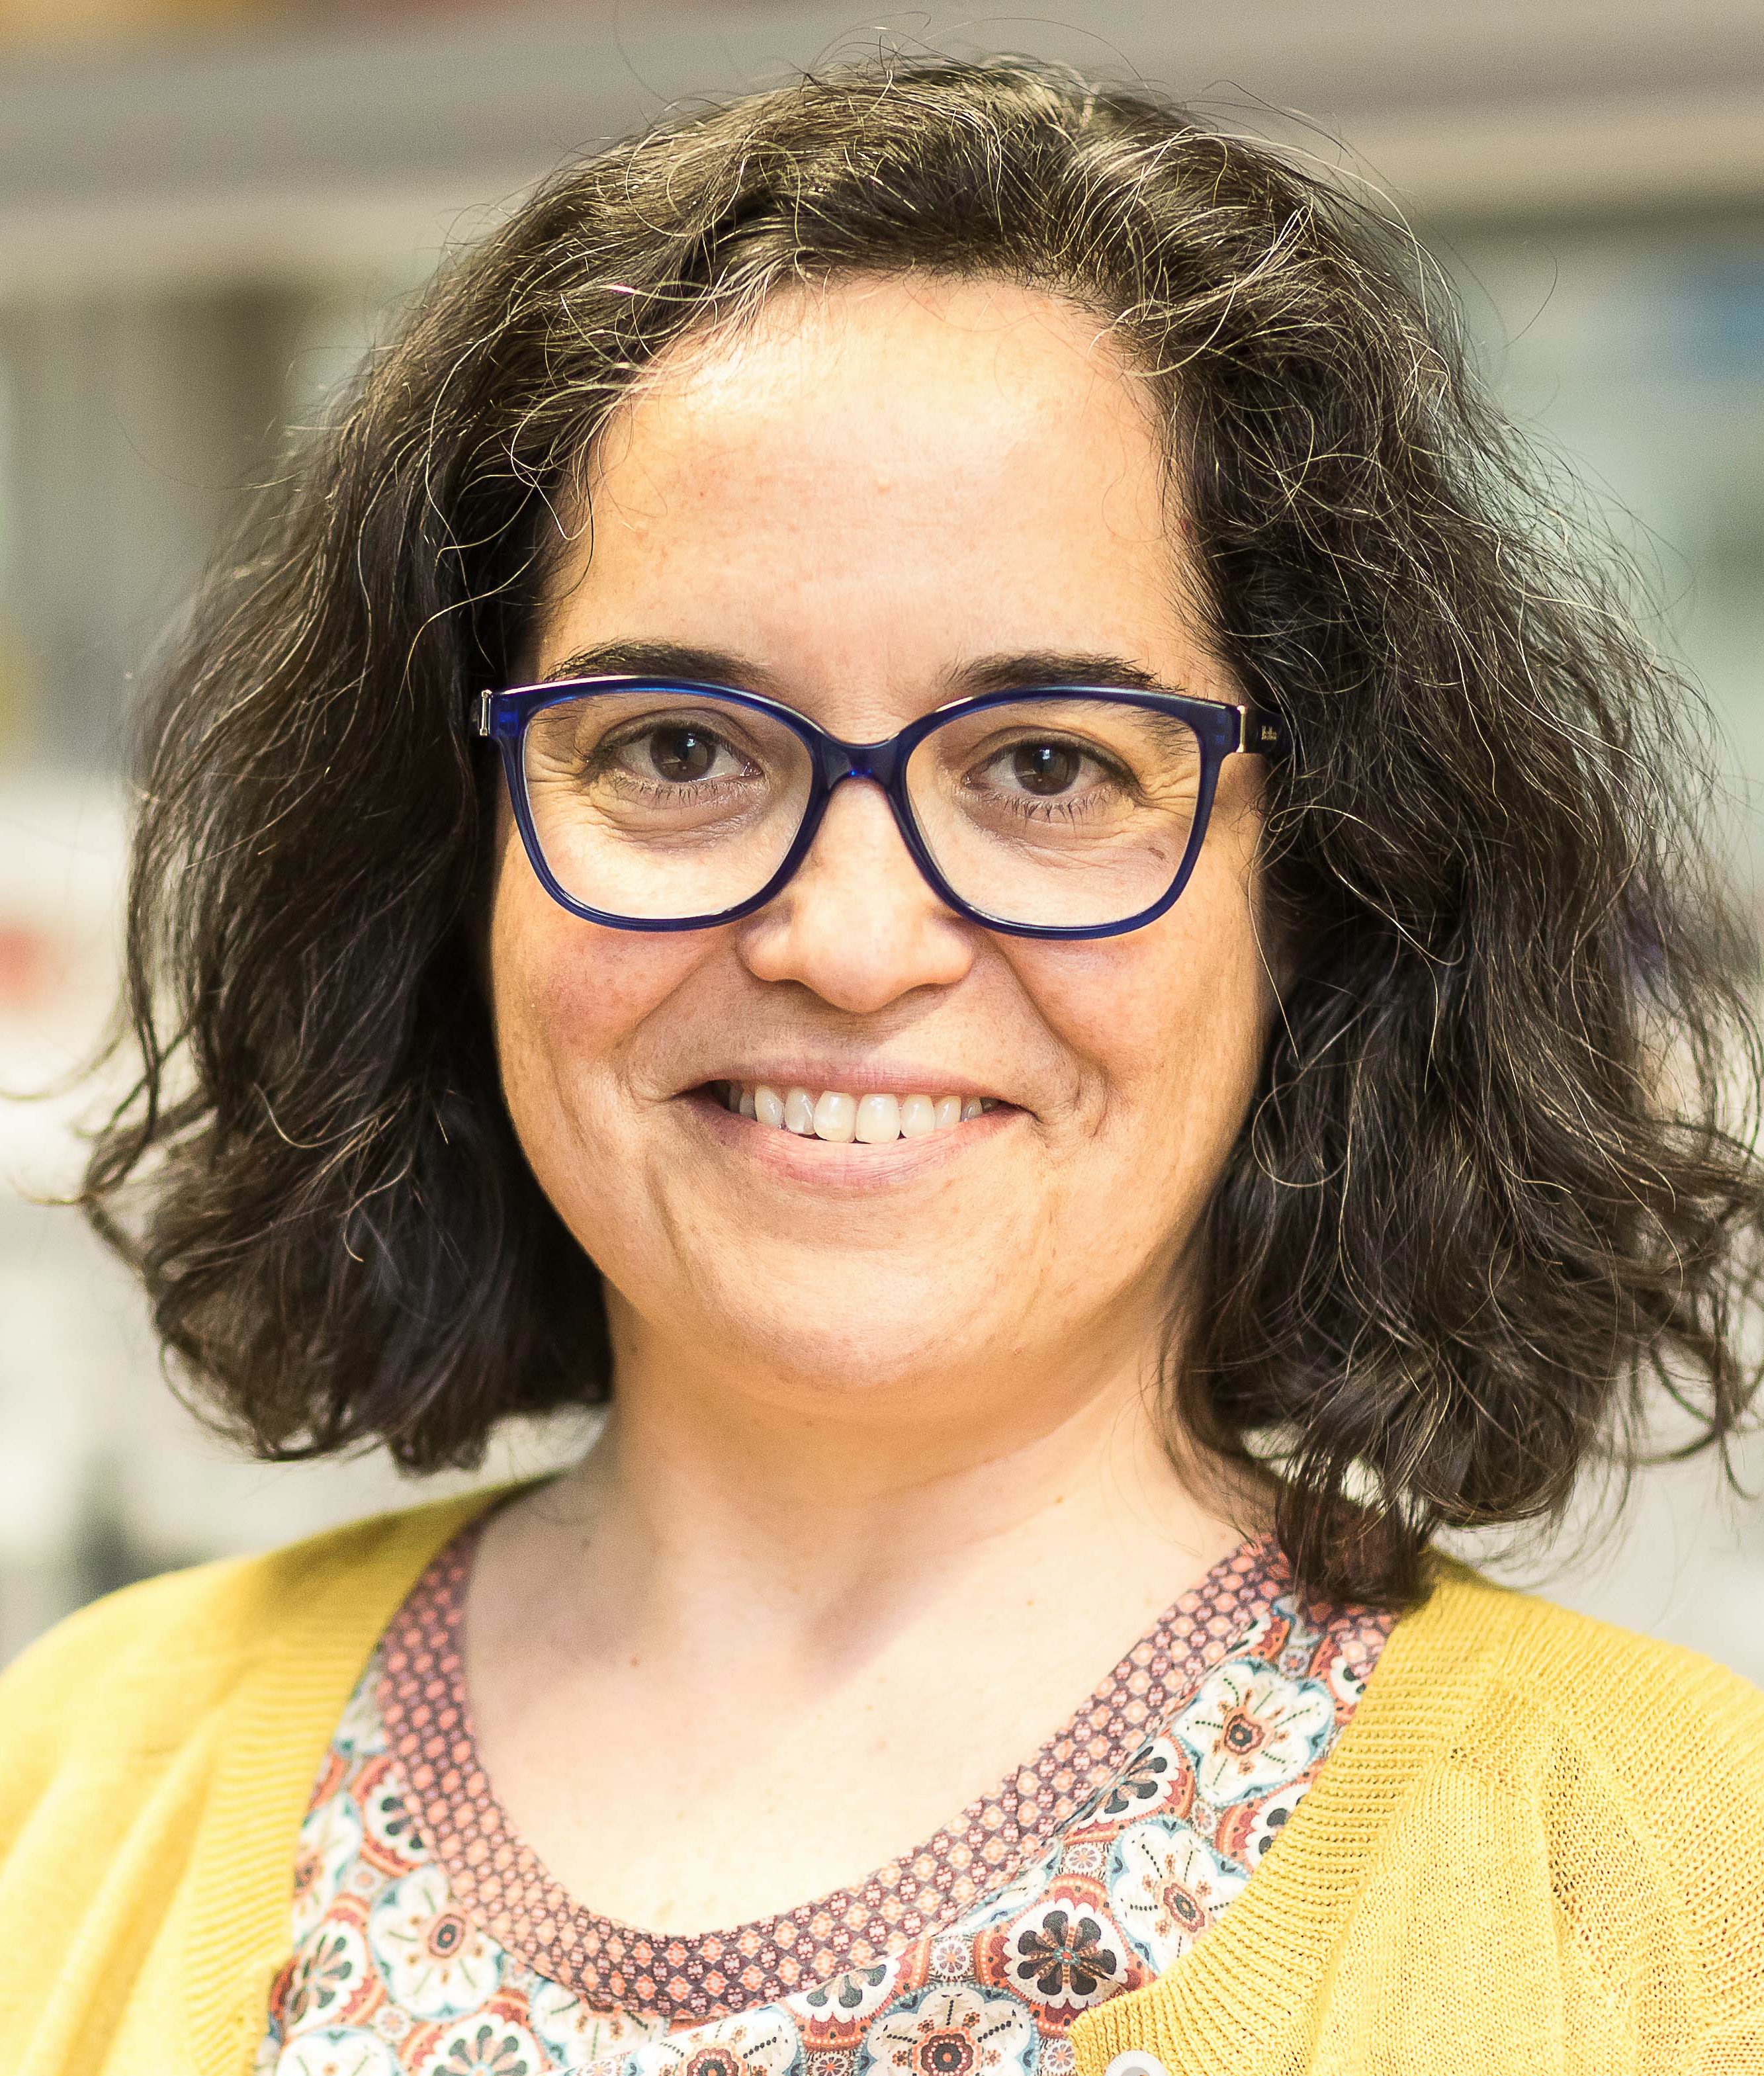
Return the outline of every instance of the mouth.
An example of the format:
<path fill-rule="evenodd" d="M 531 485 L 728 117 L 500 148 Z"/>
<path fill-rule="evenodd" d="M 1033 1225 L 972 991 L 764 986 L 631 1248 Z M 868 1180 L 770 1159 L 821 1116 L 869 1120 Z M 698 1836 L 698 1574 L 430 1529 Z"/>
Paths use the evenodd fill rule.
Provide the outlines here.
<path fill-rule="evenodd" d="M 739 1158 L 748 1172 L 795 1189 L 811 1188 L 847 1197 L 928 1181 L 1023 1120 L 1027 1112 L 998 1098 L 931 1092 L 900 1096 L 719 1080 L 687 1090 L 677 1101 L 699 1140 Z"/>
<path fill-rule="evenodd" d="M 994 1097 L 928 1090 L 899 1095 L 887 1092 L 857 1092 L 719 1079 L 701 1085 L 692 1094 L 720 1105 L 728 1112 L 767 1129 L 828 1143 L 883 1146 L 901 1140 L 930 1139 L 994 1112 L 1015 1107 Z"/>

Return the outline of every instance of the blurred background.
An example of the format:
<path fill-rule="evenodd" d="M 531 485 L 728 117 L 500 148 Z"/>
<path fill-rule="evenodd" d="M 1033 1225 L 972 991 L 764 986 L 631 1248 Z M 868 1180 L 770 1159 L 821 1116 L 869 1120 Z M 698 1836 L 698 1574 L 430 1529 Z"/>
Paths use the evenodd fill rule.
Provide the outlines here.
<path fill-rule="evenodd" d="M 1034 15 L 735 0 L 604 0 L 567 7 L 508 0 L 0 0 L 0 1087 L 28 1088 L 68 1069 L 104 1020 L 114 985 L 127 800 L 122 763 L 133 680 L 240 488 L 328 394 L 451 243 L 482 231 L 556 162 L 691 98 L 773 81 L 816 61 L 894 47 L 1029 51 L 1168 87 L 1233 124 L 1283 139 L 1382 189 L 1459 285 L 1484 367 L 1515 413 L 1573 472 L 1649 576 L 1655 639 L 1687 661 L 1711 698 L 1729 780 L 1716 806 L 1730 872 L 1764 932 L 1758 802 L 1764 788 L 1764 12 L 1754 0 L 1060 0 Z M 31 1201 L 73 1173 L 72 1100 L 0 1105 L 0 1659 L 92 1594 L 164 1567 L 270 1543 L 420 1493 L 380 1462 L 272 1468 L 229 1459 L 166 1389 L 138 1298 L 71 1213 Z M 1471 1554 L 1559 1599 L 1706 1651 L 1764 1683 L 1764 1501 L 1733 1501 L 1701 1461 L 1647 1475 L 1619 1534 L 1568 1558 Z M 560 1461 L 585 1439 L 569 1425 L 511 1434 L 484 1477 Z M 1752 1490 L 1764 1490 L 1764 1449 L 1745 1461 Z"/>

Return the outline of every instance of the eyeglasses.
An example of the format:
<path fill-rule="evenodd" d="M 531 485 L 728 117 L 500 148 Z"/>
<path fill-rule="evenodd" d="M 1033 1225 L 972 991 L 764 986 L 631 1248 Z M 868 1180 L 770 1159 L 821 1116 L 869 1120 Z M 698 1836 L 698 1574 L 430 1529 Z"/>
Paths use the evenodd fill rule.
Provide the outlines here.
<path fill-rule="evenodd" d="M 571 913 L 616 928 L 658 932 L 708 927 L 745 917 L 777 895 L 807 853 L 835 787 L 847 778 L 870 778 L 883 788 L 905 845 L 930 886 L 955 913 L 995 932 L 1040 937 L 1093 939 L 1148 924 L 1177 901 L 1200 853 L 1222 759 L 1235 753 L 1283 756 L 1290 745 L 1285 723 L 1263 709 L 1173 694 L 1073 684 L 990 692 L 937 708 L 882 742 L 846 743 L 782 703 L 753 693 L 686 681 L 621 676 L 562 680 L 480 694 L 475 732 L 498 743 L 515 817 L 533 870 L 549 893 Z"/>

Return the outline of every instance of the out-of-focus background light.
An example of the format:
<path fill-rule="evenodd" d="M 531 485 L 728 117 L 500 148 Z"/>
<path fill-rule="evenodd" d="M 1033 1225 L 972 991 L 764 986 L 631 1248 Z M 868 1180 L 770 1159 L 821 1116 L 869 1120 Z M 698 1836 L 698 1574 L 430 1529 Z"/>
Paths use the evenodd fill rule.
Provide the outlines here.
<path fill-rule="evenodd" d="M 1171 88 L 1217 117 L 1306 152 L 1386 191 L 1460 287 L 1484 367 L 1521 421 L 1571 467 L 1650 575 L 1658 606 L 1651 631 L 1705 686 L 1725 735 L 1721 837 L 1737 887 L 1764 920 L 1757 799 L 1764 780 L 1764 10 L 1745 0 L 1272 0 L 1229 8 L 1180 0 L 1069 0 L 1031 15 L 704 0 L 558 6 L 230 0 L 0 0 L 0 1088 L 29 1088 L 68 1068 L 104 1019 L 114 978 L 126 798 L 122 764 L 134 679 L 240 489 L 330 392 L 450 244 L 485 228 L 555 163 L 689 98 L 777 80 L 800 67 L 878 48 L 1026 51 Z M 162 1381 L 139 1298 L 71 1214 L 30 1200 L 71 1175 L 72 1098 L 0 1107 L 0 1659 L 81 1599 L 139 1575 L 421 1497 L 380 1461 L 271 1468 L 230 1459 L 178 1405 Z M 1726 1500 L 1708 1461 L 1648 1475 L 1621 1534 L 1570 1565 L 1507 1571 L 1574 1605 L 1700 1647 L 1764 1681 L 1764 1505 Z M 558 1461 L 584 1435 L 567 1422 L 508 1437 L 484 1476 Z M 1764 1484 L 1764 1451 L 1742 1452 L 1754 1490 Z"/>

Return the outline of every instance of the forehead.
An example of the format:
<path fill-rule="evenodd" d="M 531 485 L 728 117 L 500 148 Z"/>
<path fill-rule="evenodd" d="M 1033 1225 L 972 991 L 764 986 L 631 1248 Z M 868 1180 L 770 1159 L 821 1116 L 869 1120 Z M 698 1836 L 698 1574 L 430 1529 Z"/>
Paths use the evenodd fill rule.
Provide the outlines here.
<path fill-rule="evenodd" d="M 775 489 L 878 495 L 902 506 L 914 490 L 933 486 L 939 499 L 982 496 L 1032 467 L 1052 491 L 1090 487 L 1098 480 L 1161 477 L 1164 446 L 1151 383 L 1119 351 L 1103 319 L 1042 292 L 993 281 L 911 277 L 857 280 L 775 296 L 748 324 L 687 338 L 652 365 L 608 423 L 591 457 L 589 479 L 597 504 L 612 500 L 632 520 L 645 517 L 641 479 L 658 469 L 688 468 L 704 499 L 713 488 L 758 497 Z"/>
<path fill-rule="evenodd" d="M 785 678 L 919 676 L 951 654 L 1028 647 L 1143 650 L 1176 636 L 1165 449 L 1152 385 L 1127 361 L 1101 318 L 1047 294 L 998 283 L 911 277 L 853 283 L 778 297 L 750 325 L 687 341 L 659 361 L 609 421 L 588 460 L 585 501 L 560 559 L 537 666 L 607 636 L 654 636 L 762 654 Z"/>

